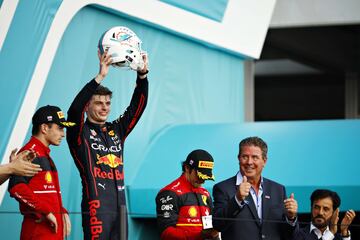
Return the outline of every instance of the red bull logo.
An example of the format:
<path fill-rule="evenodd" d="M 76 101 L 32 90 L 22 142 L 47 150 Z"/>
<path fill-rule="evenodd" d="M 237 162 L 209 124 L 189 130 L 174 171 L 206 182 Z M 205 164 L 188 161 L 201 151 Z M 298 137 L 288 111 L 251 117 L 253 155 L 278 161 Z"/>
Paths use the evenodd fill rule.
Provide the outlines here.
<path fill-rule="evenodd" d="M 98 200 L 93 200 L 88 203 L 89 205 L 90 221 L 91 239 L 98 239 L 103 231 L 102 221 L 99 220 L 97 216 L 97 211 L 100 207 L 100 201 Z"/>
<path fill-rule="evenodd" d="M 117 156 L 113 154 L 108 154 L 100 157 L 97 153 L 97 157 L 98 161 L 97 160 L 96 164 L 102 164 L 110 166 L 111 168 L 115 168 L 119 166 L 119 165 L 123 165 L 122 157 L 117 157 Z"/>
<path fill-rule="evenodd" d="M 94 167 L 94 175 L 96 178 L 109 179 L 113 180 L 114 179 L 119 180 L 123 180 L 124 178 L 124 173 L 119 171 L 118 169 L 115 169 L 115 171 L 108 171 L 110 172 L 103 171 L 99 168 L 98 167 Z"/>

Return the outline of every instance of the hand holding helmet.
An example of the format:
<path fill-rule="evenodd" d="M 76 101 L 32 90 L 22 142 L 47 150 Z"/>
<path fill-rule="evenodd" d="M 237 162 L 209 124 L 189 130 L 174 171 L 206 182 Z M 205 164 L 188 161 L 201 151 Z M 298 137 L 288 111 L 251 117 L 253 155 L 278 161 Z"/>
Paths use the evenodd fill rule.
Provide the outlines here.
<path fill-rule="evenodd" d="M 139 71 L 143 70 L 145 65 L 143 55 L 146 55 L 146 52 L 142 51 L 141 46 L 141 41 L 133 31 L 126 27 L 121 26 L 117 26 L 110 29 L 103 34 L 100 39 L 98 45 L 100 55 L 103 55 L 106 50 L 107 54 L 111 56 L 111 65 L 115 67 L 133 69 L 131 70 Z"/>

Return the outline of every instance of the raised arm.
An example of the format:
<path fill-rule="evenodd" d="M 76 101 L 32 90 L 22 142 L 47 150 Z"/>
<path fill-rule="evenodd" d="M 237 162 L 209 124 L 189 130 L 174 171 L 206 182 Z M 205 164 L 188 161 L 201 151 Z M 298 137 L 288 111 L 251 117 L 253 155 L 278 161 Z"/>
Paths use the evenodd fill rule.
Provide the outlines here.
<path fill-rule="evenodd" d="M 108 55 L 106 50 L 101 56 L 98 50 L 99 66 L 99 72 L 96 77 L 86 84 L 77 95 L 71 105 L 68 111 L 68 120 L 77 124 L 73 127 L 68 129 L 67 132 L 67 140 L 70 145 L 77 145 L 81 144 L 78 137 L 81 133 L 84 122 L 85 109 L 87 104 L 96 90 L 100 84 L 105 78 L 108 73 L 111 62 L 110 55 Z"/>
<path fill-rule="evenodd" d="M 137 74 L 136 85 L 130 104 L 125 111 L 119 118 L 114 121 L 115 124 L 118 124 L 121 134 L 123 137 L 122 141 L 126 140 L 125 139 L 135 126 L 143 113 L 147 104 L 148 94 L 148 81 L 147 77 L 148 69 L 148 59 L 147 55 L 143 55 L 144 64 L 144 68 L 138 71 Z"/>

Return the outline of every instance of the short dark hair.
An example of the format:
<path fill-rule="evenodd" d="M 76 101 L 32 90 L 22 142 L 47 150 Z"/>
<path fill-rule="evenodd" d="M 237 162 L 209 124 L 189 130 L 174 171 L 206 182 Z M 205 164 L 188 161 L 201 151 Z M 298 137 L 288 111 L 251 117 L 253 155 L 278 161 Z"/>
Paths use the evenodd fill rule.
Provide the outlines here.
<path fill-rule="evenodd" d="M 340 205 L 341 204 L 341 200 L 339 196 L 336 192 L 326 189 L 317 189 L 312 193 L 310 198 L 311 202 L 311 208 L 313 205 L 314 201 L 326 198 L 328 198 L 328 197 L 332 199 L 333 206 L 333 210 L 337 209 Z"/>
<path fill-rule="evenodd" d="M 191 168 L 186 162 L 187 161 L 183 161 L 182 164 L 182 172 L 185 172 L 185 166 L 187 166 Z"/>
<path fill-rule="evenodd" d="M 260 148 L 262 152 L 262 155 L 264 159 L 267 159 L 267 155 L 268 149 L 266 142 L 259 137 L 255 136 L 253 137 L 248 137 L 242 140 L 239 144 L 239 155 L 241 155 L 241 148 L 245 146 L 255 146 Z"/>
<path fill-rule="evenodd" d="M 57 123 L 42 123 L 40 124 L 33 124 L 32 129 L 32 134 L 33 136 L 37 135 L 40 131 L 40 126 L 43 124 L 45 124 L 49 126 L 49 128 L 52 128 L 52 125 Z"/>
<path fill-rule="evenodd" d="M 105 96 L 109 95 L 111 99 L 112 95 L 112 91 L 108 88 L 101 85 L 99 85 L 93 94 L 94 95 L 100 95 Z"/>

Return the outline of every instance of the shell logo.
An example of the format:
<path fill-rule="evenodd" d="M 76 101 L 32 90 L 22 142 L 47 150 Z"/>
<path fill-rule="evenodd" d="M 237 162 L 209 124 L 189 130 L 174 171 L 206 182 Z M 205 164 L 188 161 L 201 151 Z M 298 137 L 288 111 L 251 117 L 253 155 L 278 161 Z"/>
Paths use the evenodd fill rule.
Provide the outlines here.
<path fill-rule="evenodd" d="M 189 216 L 193 218 L 197 216 L 197 211 L 195 207 L 190 207 L 188 211 Z"/>
<path fill-rule="evenodd" d="M 45 180 L 48 184 L 51 183 L 52 183 L 52 177 L 50 172 L 48 170 L 45 175 Z"/>

